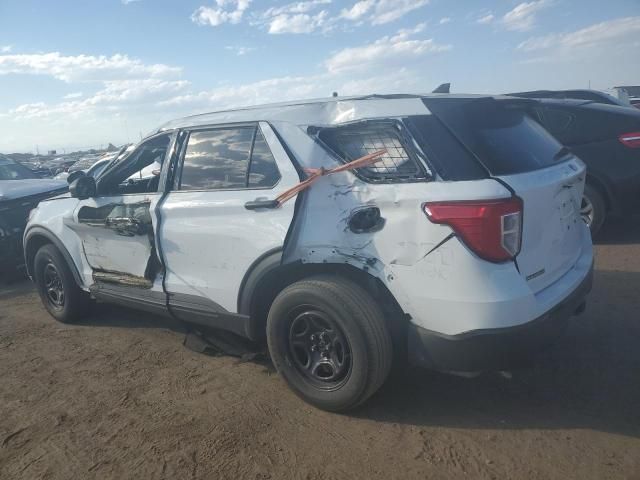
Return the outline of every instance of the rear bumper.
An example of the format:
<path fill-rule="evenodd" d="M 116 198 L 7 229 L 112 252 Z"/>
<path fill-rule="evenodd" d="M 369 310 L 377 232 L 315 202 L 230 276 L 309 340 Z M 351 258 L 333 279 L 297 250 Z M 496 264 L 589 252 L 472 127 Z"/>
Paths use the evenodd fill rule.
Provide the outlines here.
<path fill-rule="evenodd" d="M 585 304 L 585 298 L 591 289 L 593 276 L 593 264 L 588 273 L 579 285 L 561 302 L 544 314 L 529 322 L 510 327 L 470 331 L 457 335 L 445 335 L 431 331 L 410 323 L 408 335 L 408 347 L 409 359 L 412 364 L 444 371 L 457 372 L 471 372 L 505 370 L 524 364 L 538 351 L 549 345 L 563 333 L 570 317 L 581 312 Z"/>

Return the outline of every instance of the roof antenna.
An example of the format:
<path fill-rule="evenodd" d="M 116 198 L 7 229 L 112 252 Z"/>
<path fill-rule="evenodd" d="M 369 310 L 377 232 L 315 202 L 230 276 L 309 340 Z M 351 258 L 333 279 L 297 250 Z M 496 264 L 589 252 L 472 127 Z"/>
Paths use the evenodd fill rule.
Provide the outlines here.
<path fill-rule="evenodd" d="M 332 93 L 332 97 L 338 97 L 338 92 L 333 91 L 335 92 Z"/>

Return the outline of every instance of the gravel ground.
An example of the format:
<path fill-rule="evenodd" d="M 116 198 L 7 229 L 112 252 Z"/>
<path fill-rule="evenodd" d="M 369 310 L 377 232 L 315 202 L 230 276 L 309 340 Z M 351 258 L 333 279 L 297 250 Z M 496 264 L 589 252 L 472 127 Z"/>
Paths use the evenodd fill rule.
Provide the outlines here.
<path fill-rule="evenodd" d="M 60 325 L 46 314 L 29 282 L 16 282 L 0 287 L 0 479 L 246 478 L 251 479 L 284 478 L 317 479 L 346 478 L 603 479 L 640 478 L 640 221 L 632 224 L 608 226 L 597 247 L 595 284 L 585 315 L 574 318 L 567 335 L 532 368 L 509 376 L 491 375 L 467 379 L 415 369 L 395 377 L 361 409 L 350 415 L 329 414 L 309 407 L 291 393 L 269 365 L 194 353 L 182 346 L 183 333 L 178 323 L 102 304 L 82 325 Z"/>

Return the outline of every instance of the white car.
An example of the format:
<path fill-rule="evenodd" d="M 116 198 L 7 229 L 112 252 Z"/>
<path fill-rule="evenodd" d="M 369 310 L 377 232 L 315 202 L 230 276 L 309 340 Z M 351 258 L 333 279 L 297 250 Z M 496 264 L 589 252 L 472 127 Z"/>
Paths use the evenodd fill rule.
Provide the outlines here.
<path fill-rule="evenodd" d="M 226 330 L 258 342 L 266 340 L 274 364 L 289 386 L 303 399 L 323 409 L 341 412 L 361 404 L 385 382 L 393 359 L 406 353 L 412 363 L 454 373 L 507 369 L 558 336 L 569 317 L 582 311 L 591 285 L 593 261 L 590 233 L 579 214 L 586 172 L 584 164 L 554 140 L 523 110 L 531 101 L 505 97 L 442 95 L 376 95 L 366 97 L 338 98 L 254 107 L 194 116 L 167 123 L 107 168 L 97 180 L 84 175 L 71 183 L 69 197 L 40 203 L 31 216 L 24 238 L 26 262 L 46 308 L 58 321 L 71 322 L 84 315 L 92 297 L 171 316 L 192 324 Z M 354 160 L 382 155 L 376 162 L 330 170 Z M 159 160 L 159 175 L 132 177 Z"/>

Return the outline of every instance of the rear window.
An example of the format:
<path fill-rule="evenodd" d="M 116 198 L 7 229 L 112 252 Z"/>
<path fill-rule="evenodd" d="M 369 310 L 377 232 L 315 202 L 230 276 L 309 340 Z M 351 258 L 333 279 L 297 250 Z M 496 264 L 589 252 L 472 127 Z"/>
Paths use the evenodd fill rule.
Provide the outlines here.
<path fill-rule="evenodd" d="M 367 167 L 356 169 L 356 174 L 366 180 L 374 182 L 385 182 L 422 180 L 430 178 L 416 151 L 412 149 L 400 123 L 391 121 L 369 121 L 361 123 L 333 128 L 326 128 L 319 131 L 318 138 L 345 163 L 352 161 L 364 156 L 384 149 L 386 152 L 379 161 Z"/>
<path fill-rule="evenodd" d="M 452 135 L 442 122 L 434 115 L 409 116 L 404 121 L 413 137 L 419 146 L 425 153 L 433 166 L 444 180 L 453 181 L 475 180 L 488 177 L 487 171 L 481 165 L 456 137 Z"/>
<path fill-rule="evenodd" d="M 561 159 L 556 156 L 562 147 L 551 135 L 526 113 L 527 102 L 497 100 L 492 98 L 458 99 L 424 99 L 425 103 L 432 113 L 438 117 L 469 151 L 473 153 L 489 172 L 495 175 L 508 175 L 531 171 L 547 167 L 556 163 Z"/>

